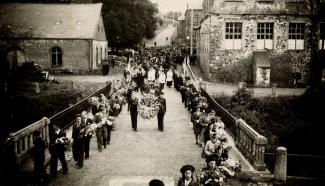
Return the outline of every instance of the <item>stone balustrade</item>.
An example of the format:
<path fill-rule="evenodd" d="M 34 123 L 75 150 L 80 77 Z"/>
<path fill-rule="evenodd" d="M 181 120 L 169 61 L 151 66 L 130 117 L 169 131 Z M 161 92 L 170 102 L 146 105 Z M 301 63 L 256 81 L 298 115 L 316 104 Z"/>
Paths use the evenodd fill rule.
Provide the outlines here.
<path fill-rule="evenodd" d="M 202 82 L 203 81 L 198 82 L 191 78 L 194 82 L 194 85 L 198 85 L 201 91 L 202 95 L 206 97 L 208 101 L 209 106 L 215 111 L 217 115 L 222 117 L 223 122 L 225 123 L 226 129 L 229 133 L 234 139 L 236 145 L 240 151 L 244 156 L 252 165 L 256 170 L 261 171 L 266 171 L 266 166 L 264 162 L 264 157 L 265 147 L 267 144 L 267 139 L 263 136 L 258 133 L 243 120 L 242 119 L 238 119 L 231 114 L 224 108 L 212 97 L 207 93 L 206 88 L 206 83 Z M 186 69 L 193 78 L 194 74 L 187 62 Z"/>
<path fill-rule="evenodd" d="M 265 147 L 267 144 L 267 139 L 263 136 L 258 133 L 243 120 L 242 119 L 238 119 L 236 123 L 237 123 L 238 127 L 238 134 L 235 140 L 238 148 L 242 154 L 246 157 L 256 170 L 261 171 L 262 171 L 266 170 L 266 166 L 264 162 L 264 157 Z"/>
<path fill-rule="evenodd" d="M 77 113 L 81 113 L 84 110 L 89 110 L 90 106 L 88 99 L 93 96 L 98 96 L 103 93 L 105 95 L 110 94 L 112 82 L 107 82 L 105 87 L 96 91 L 82 100 L 75 104 L 65 109 L 60 112 L 49 118 L 44 117 L 38 121 L 18 131 L 13 134 L 15 143 L 15 152 L 17 159 L 17 164 L 20 165 L 28 163 L 29 153 L 33 146 L 33 132 L 37 130 L 41 131 L 41 137 L 45 140 L 46 144 L 49 144 L 50 133 L 52 128 L 53 124 L 58 125 L 62 130 L 66 129 L 71 126 L 73 120 L 74 120 Z"/>
<path fill-rule="evenodd" d="M 17 157 L 17 161 L 18 165 L 21 161 L 23 161 L 26 156 L 33 147 L 33 132 L 37 130 L 41 132 L 42 139 L 43 138 L 48 145 L 49 141 L 49 127 L 50 121 L 48 118 L 44 117 L 43 118 L 28 126 L 14 133 L 15 145 L 15 152 Z"/>

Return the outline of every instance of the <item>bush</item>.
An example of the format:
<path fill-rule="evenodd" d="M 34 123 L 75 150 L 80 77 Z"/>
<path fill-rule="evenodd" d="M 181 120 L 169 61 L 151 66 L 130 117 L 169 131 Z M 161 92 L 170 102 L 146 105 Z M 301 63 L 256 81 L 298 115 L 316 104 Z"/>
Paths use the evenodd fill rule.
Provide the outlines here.
<path fill-rule="evenodd" d="M 23 80 L 34 81 L 38 81 L 45 80 L 43 76 L 41 67 L 33 62 L 24 62 L 20 67 L 19 65 L 17 69 L 18 79 Z"/>
<path fill-rule="evenodd" d="M 283 146 L 287 147 L 290 153 L 310 154 L 323 154 L 322 150 L 318 147 L 322 146 L 321 142 L 324 138 L 322 132 L 322 117 L 325 113 L 323 109 L 316 108 L 315 105 L 325 105 L 325 90 L 320 91 L 316 94 L 307 94 L 300 96 L 285 96 L 275 97 L 253 98 L 248 90 L 242 89 L 238 89 L 232 97 L 225 98 L 225 96 L 217 97 L 216 100 L 225 108 L 236 117 L 244 119 L 245 121 L 259 133 L 268 139 L 267 151 L 274 151 L 275 148 L 279 146 Z"/>

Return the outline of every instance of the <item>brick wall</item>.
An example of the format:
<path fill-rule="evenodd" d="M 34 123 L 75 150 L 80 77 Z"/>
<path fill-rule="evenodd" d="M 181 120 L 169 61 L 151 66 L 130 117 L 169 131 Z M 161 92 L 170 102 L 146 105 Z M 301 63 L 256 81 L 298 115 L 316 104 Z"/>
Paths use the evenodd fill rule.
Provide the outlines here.
<path fill-rule="evenodd" d="M 42 66 L 43 69 L 48 69 L 52 68 L 51 55 L 51 50 L 53 47 L 57 47 L 61 48 L 62 52 L 62 67 L 66 69 L 79 70 L 88 70 L 89 68 L 90 52 L 89 54 L 90 45 L 88 40 L 57 40 L 53 39 L 49 40 L 39 39 L 29 39 L 29 40 L 7 41 L 1 41 L 0 43 L 1 47 L 7 48 L 13 45 L 17 46 L 25 52 L 26 61 L 33 61 L 38 64 Z"/>

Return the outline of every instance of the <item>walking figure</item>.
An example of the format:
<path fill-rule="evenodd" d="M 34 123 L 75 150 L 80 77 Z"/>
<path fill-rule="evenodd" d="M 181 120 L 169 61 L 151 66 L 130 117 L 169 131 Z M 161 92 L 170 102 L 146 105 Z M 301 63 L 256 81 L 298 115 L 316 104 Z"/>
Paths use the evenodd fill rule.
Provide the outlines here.
<path fill-rule="evenodd" d="M 65 157 L 65 145 L 69 142 L 65 132 L 60 130 L 59 126 L 53 125 L 53 131 L 54 131 L 50 137 L 50 142 L 49 151 L 51 155 L 50 164 L 50 173 L 52 178 L 56 178 L 57 172 L 57 168 L 58 160 L 60 160 L 64 174 L 66 174 L 68 171 L 67 163 Z"/>
<path fill-rule="evenodd" d="M 159 110 L 157 116 L 158 124 L 158 128 L 162 133 L 164 129 L 164 116 L 166 112 L 166 99 L 162 96 L 164 96 L 164 94 L 161 90 L 160 94 L 158 102 L 159 100 Z"/>

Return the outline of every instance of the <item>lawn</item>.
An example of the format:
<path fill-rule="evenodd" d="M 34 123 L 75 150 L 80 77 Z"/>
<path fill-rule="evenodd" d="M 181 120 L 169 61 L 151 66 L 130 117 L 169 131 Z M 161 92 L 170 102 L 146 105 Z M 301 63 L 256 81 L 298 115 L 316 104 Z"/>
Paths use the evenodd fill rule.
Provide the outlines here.
<path fill-rule="evenodd" d="M 8 131 L 12 132 L 22 128 L 44 117 L 50 117 L 55 114 L 66 108 L 71 104 L 74 104 L 86 97 L 93 92 L 105 85 L 102 83 L 75 83 L 73 90 L 71 86 L 71 82 L 67 81 L 59 81 L 55 83 L 39 82 L 40 92 L 39 94 L 35 93 L 34 87 L 31 82 L 21 82 L 17 83 L 17 87 L 16 91 L 12 96 L 12 98 L 9 102 L 9 112 L 11 116 L 10 123 L 2 124 L 2 128 L 4 128 Z"/>

